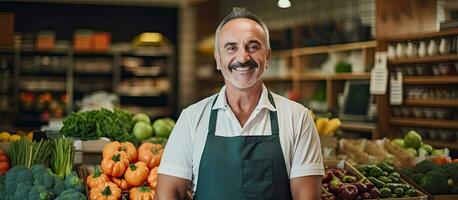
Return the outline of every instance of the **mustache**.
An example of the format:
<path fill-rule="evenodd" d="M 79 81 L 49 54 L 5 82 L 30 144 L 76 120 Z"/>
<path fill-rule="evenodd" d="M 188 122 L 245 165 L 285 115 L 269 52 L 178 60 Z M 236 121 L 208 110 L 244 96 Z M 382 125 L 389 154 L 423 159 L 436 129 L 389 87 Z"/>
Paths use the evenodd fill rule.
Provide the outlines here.
<path fill-rule="evenodd" d="M 242 62 L 238 61 L 232 64 L 228 67 L 231 72 L 234 69 L 238 67 L 244 67 L 257 68 L 258 66 L 258 64 L 252 59 L 249 60 L 244 63 L 240 63 Z"/>

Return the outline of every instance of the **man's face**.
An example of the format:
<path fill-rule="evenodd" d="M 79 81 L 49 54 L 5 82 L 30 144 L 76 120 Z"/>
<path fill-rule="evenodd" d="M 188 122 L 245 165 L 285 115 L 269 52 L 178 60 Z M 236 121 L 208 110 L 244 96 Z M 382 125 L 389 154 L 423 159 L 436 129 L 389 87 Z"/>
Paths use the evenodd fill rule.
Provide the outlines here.
<path fill-rule="evenodd" d="M 215 52 L 215 57 L 217 64 L 217 69 L 222 71 L 226 83 L 240 90 L 250 89 L 258 83 L 259 83 L 266 68 L 267 62 L 270 57 L 271 50 L 267 48 L 266 34 L 260 25 L 252 20 L 244 18 L 239 18 L 227 22 L 222 28 L 219 35 L 219 50 Z"/>

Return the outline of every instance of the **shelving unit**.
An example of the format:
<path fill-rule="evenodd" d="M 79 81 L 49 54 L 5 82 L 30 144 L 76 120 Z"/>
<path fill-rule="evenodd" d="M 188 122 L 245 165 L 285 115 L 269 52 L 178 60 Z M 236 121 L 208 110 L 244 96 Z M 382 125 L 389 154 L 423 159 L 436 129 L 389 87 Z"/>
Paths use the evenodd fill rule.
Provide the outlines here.
<path fill-rule="evenodd" d="M 326 74 L 315 72 L 310 72 L 304 71 L 303 67 L 308 57 L 321 54 L 326 54 L 334 52 L 355 51 L 362 51 L 362 62 L 365 67 L 369 67 L 373 65 L 374 54 L 376 45 L 376 41 L 368 41 L 366 42 L 360 42 L 345 44 L 341 44 L 325 46 L 311 47 L 303 47 L 286 50 L 272 51 L 272 58 L 283 60 L 287 63 L 288 75 L 270 75 L 263 79 L 265 82 L 274 88 L 278 87 L 300 92 L 302 97 L 306 99 L 310 96 L 314 88 L 318 87 L 319 84 L 324 84 L 326 89 L 327 98 L 326 103 L 329 111 L 337 108 L 337 94 L 343 91 L 343 85 L 346 80 L 369 80 L 371 75 L 367 72 L 332 74 Z M 209 77 L 198 77 L 199 87 L 217 87 L 222 86 L 223 77 L 218 72 L 214 72 L 219 74 L 218 75 Z M 202 98 L 212 93 L 206 91 L 201 91 L 198 95 L 201 99 Z M 215 89 L 210 91 L 214 92 Z"/>
<path fill-rule="evenodd" d="M 404 99 L 401 106 L 394 107 L 389 105 L 389 92 L 385 95 L 381 95 L 377 96 L 377 102 L 378 110 L 382 110 L 385 112 L 380 112 L 378 123 L 384 136 L 391 137 L 401 137 L 405 134 L 402 130 L 416 129 L 423 136 L 424 142 L 438 148 L 446 147 L 454 150 L 458 150 L 458 142 L 456 132 L 458 125 L 457 115 L 458 99 L 452 95 L 441 95 L 444 93 L 451 93 L 458 88 L 458 75 L 455 74 L 454 64 L 458 63 L 458 56 L 455 51 L 444 55 L 440 53 L 432 56 L 408 58 L 399 58 L 387 61 L 389 73 L 395 71 L 394 67 L 401 67 L 397 69 L 405 67 L 419 68 L 423 68 L 427 70 L 430 75 L 423 74 L 418 76 L 403 74 Z M 458 29 L 444 30 L 446 31 L 410 34 L 387 38 L 380 39 L 379 42 L 378 50 L 386 52 L 388 44 L 394 44 L 401 42 L 421 40 L 426 41 L 446 37 L 454 37 L 458 36 Z M 441 63 L 450 63 L 447 73 L 440 71 L 441 75 L 434 73 L 433 67 Z M 412 90 L 418 90 L 420 95 L 412 96 Z M 392 111 L 392 109 L 398 109 L 397 113 Z M 439 91 L 440 95 L 434 95 Z"/>
<path fill-rule="evenodd" d="M 116 56 L 119 64 L 117 74 L 118 74 L 116 90 L 120 97 L 120 102 L 123 107 L 133 112 L 142 112 L 147 113 L 150 117 L 154 118 L 172 115 L 176 113 L 176 85 L 175 87 L 176 78 L 174 64 L 175 57 L 173 48 L 166 46 L 162 49 L 154 48 L 147 52 L 121 52 Z"/>

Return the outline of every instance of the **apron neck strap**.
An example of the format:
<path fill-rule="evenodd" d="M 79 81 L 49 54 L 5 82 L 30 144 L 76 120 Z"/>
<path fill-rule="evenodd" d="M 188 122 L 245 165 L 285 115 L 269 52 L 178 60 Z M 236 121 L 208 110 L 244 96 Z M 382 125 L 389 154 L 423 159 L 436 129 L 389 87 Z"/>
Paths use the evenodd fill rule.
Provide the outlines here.
<path fill-rule="evenodd" d="M 218 98 L 218 95 L 216 95 L 215 99 L 214 99 L 212 104 L 211 109 L 209 124 L 208 135 L 215 135 L 216 125 L 218 113 L 218 109 L 212 109 Z M 276 111 L 269 111 L 270 117 L 271 131 L 272 135 L 279 135 L 278 117 Z M 273 97 L 269 90 L 268 94 L 268 98 L 271 104 L 276 108 L 275 101 L 274 103 Z"/>

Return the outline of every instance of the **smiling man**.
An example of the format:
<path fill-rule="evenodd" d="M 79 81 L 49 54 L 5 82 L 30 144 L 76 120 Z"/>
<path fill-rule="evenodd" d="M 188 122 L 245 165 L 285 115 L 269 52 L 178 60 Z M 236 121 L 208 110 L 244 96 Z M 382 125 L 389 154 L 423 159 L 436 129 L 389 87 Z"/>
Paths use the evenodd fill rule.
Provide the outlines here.
<path fill-rule="evenodd" d="M 224 75 L 225 85 L 220 92 L 184 109 L 178 120 L 166 146 L 159 170 L 156 200 L 183 199 L 188 190 L 192 191 L 195 199 L 211 200 L 272 199 L 286 200 L 291 199 L 320 199 L 321 178 L 324 172 L 319 138 L 311 115 L 308 109 L 301 105 L 271 92 L 264 86 L 262 77 L 271 55 L 268 29 L 260 19 L 243 8 L 234 8 L 232 12 L 224 18 L 216 30 L 215 39 L 215 57 L 218 70 Z"/>

